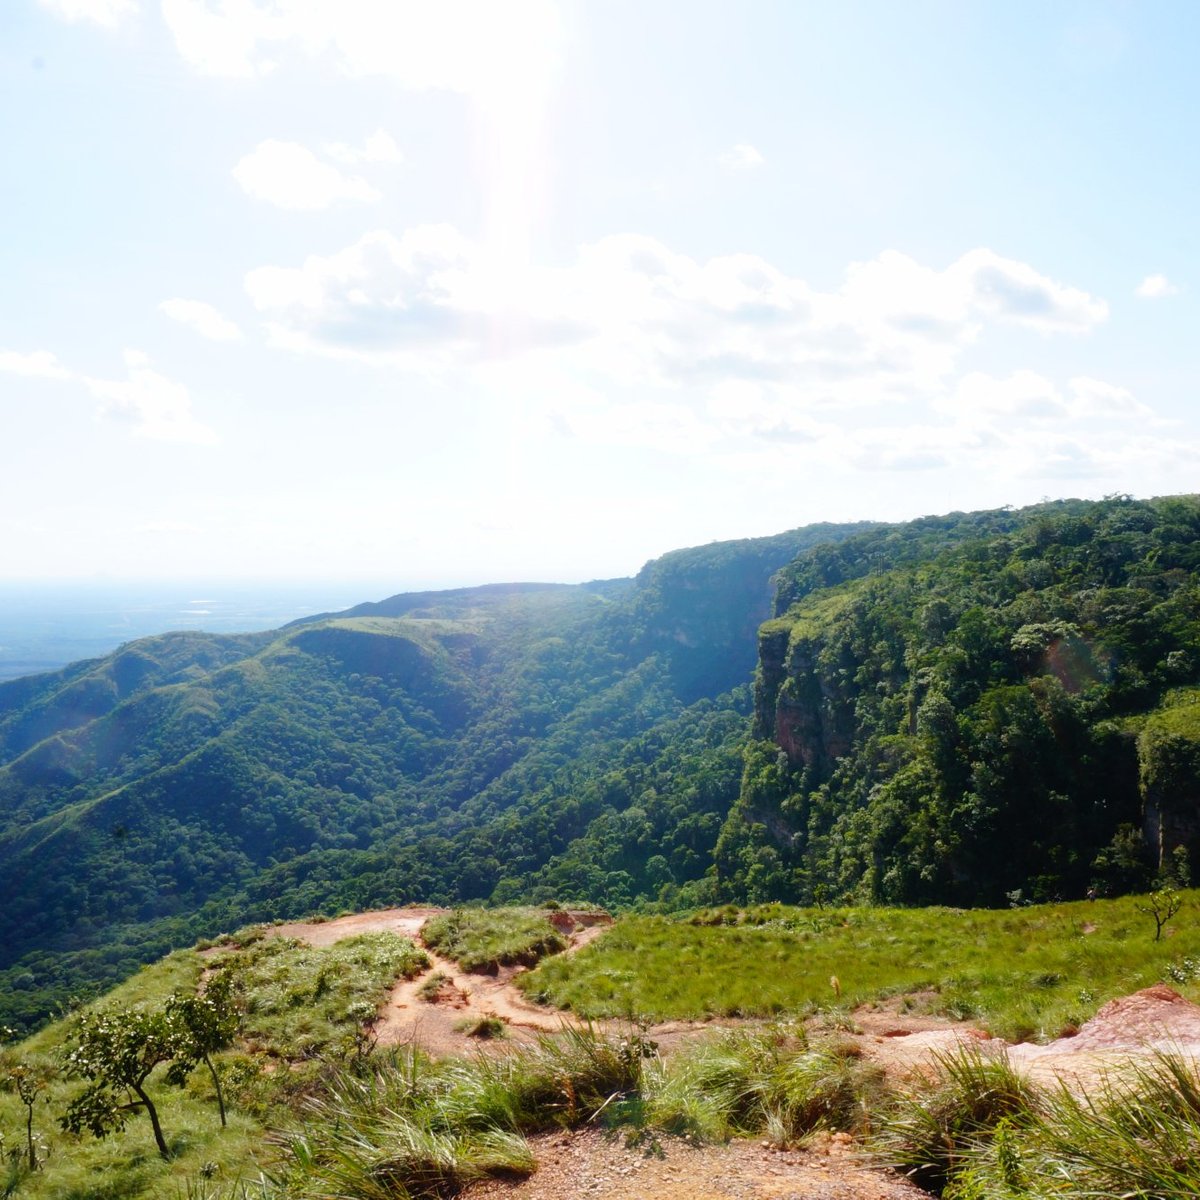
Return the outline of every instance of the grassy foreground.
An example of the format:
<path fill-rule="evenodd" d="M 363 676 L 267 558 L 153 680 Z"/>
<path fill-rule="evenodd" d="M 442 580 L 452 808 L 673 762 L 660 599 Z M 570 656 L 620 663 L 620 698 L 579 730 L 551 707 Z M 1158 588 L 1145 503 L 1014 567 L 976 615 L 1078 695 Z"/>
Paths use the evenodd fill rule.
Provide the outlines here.
<path fill-rule="evenodd" d="M 1145 899 L 1132 897 L 1002 910 L 914 909 L 817 910 L 770 906 L 708 910 L 683 918 L 627 917 L 580 954 L 547 959 L 517 982 L 532 997 L 590 1018 L 614 1016 L 643 1018 L 768 1017 L 856 1005 L 898 995 L 911 997 L 905 1003 L 960 1019 L 974 1019 L 1010 1041 L 1052 1039 L 1076 1028 L 1109 999 L 1165 980 L 1191 999 L 1200 998 L 1200 892 L 1180 892 L 1184 905 L 1156 942 L 1154 919 L 1138 909 Z"/>
<path fill-rule="evenodd" d="M 759 1028 L 720 1031 L 664 1060 L 643 1024 L 610 1034 L 575 1028 L 497 1057 L 433 1061 L 411 1046 L 376 1051 L 369 1026 L 388 987 L 423 970 L 429 961 L 413 943 L 392 934 L 367 934 L 319 949 L 253 928 L 204 950 L 174 953 L 100 1002 L 106 1008 L 161 1005 L 172 994 L 189 994 L 214 966 L 235 969 L 244 986 L 239 1042 L 215 1057 L 230 1109 L 228 1128 L 219 1126 L 210 1077 L 198 1070 L 176 1088 L 159 1066 L 146 1082 L 160 1112 L 171 1155 L 158 1157 L 143 1114 L 104 1140 L 62 1132 L 57 1119 L 80 1086 L 61 1071 L 73 1028 L 69 1017 L 0 1055 L 0 1195 L 41 1200 L 319 1200 L 389 1200 L 452 1195 L 473 1179 L 534 1169 L 526 1136 L 546 1129 L 605 1124 L 641 1146 L 672 1135 L 717 1141 L 748 1134 L 792 1146 L 819 1129 L 848 1130 L 932 1192 L 958 1200 L 992 1197 L 1200 1197 L 1200 1082 L 1190 1064 L 1163 1059 L 1131 1080 L 1110 1082 L 1084 1101 L 1035 1091 L 998 1059 L 967 1055 L 942 1060 L 939 1077 L 908 1096 L 889 1091 L 876 1070 L 835 1032 L 813 1036 L 796 1017 L 898 994 L 902 1003 L 977 1017 L 1003 1036 L 1050 1036 L 1089 1017 L 1105 999 L 1165 979 L 1195 999 L 1200 991 L 1197 893 L 1182 893 L 1184 905 L 1156 942 L 1154 923 L 1135 898 L 1004 911 L 720 909 L 679 919 L 627 917 L 578 955 L 551 957 L 523 978 L 531 990 L 595 1015 L 637 1012 L 659 1017 L 781 1013 Z M 38 1171 L 28 1170 L 26 1120 L 30 1113 L 12 1082 L 19 1062 L 44 1082 L 31 1111 Z M 486 941 L 520 927 L 530 914 L 498 912 L 472 915 L 472 930 Z"/>
<path fill-rule="evenodd" d="M 201 1198 L 220 1181 L 253 1176 L 280 1157 L 264 1136 L 306 1096 L 322 1088 L 321 1079 L 331 1065 L 363 1060 L 370 1049 L 363 1031 L 392 982 L 420 970 L 429 960 L 409 940 L 385 933 L 366 934 L 320 949 L 286 938 L 264 937 L 261 928 L 250 928 L 203 953 L 193 950 L 176 952 L 119 987 L 89 1009 L 154 1008 L 173 994 L 192 994 L 204 971 L 223 965 L 236 970 L 245 987 L 242 1030 L 237 1047 L 216 1057 L 230 1111 L 228 1128 L 220 1127 L 211 1079 L 204 1071 L 194 1071 L 183 1086 L 167 1085 L 161 1066 L 148 1080 L 172 1156 L 166 1163 L 157 1156 L 145 1116 L 133 1113 L 124 1129 L 102 1140 L 63 1132 L 57 1120 L 82 1085 L 66 1076 L 63 1059 L 71 1041 L 72 1020 L 67 1017 L 0 1055 L 0 1194 L 43 1200 L 119 1200 L 140 1196 Z M 32 1070 L 43 1083 L 32 1110 L 32 1131 L 40 1170 L 27 1170 L 26 1110 L 11 1083 L 13 1066 L 19 1063 Z"/>

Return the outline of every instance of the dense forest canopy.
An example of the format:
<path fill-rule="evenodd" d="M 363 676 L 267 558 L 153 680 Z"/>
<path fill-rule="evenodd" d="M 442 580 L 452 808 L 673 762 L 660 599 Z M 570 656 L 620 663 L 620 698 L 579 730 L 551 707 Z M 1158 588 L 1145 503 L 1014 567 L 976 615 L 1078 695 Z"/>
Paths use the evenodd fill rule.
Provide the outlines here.
<path fill-rule="evenodd" d="M 0 884 L 11 926 L 0 956 L 0 1021 L 29 1027 L 78 988 L 111 980 L 171 947 L 248 921 L 413 902 L 578 900 L 615 907 L 777 900 L 988 905 L 1140 888 L 1163 870 L 1184 877 L 1197 851 L 1200 765 L 1200 501 L 1191 496 L 1140 502 L 1116 496 L 883 525 L 823 526 L 669 553 L 632 578 L 574 586 L 523 584 L 403 595 L 255 635 L 163 634 L 53 674 L 0 683 Z"/>
<path fill-rule="evenodd" d="M 776 617 L 761 628 L 755 727 L 742 794 L 717 850 L 723 888 L 730 894 L 811 899 L 823 895 L 898 903 L 1000 904 L 1013 897 L 1081 896 L 1090 886 L 1114 892 L 1142 885 L 1156 869 L 1186 873 L 1195 854 L 1200 786 L 1195 685 L 1200 678 L 1200 505 L 1194 496 L 1141 502 L 1118 496 L 1099 503 L 1062 502 L 1029 509 L 927 519 L 873 531 L 803 555 L 780 574 Z"/>

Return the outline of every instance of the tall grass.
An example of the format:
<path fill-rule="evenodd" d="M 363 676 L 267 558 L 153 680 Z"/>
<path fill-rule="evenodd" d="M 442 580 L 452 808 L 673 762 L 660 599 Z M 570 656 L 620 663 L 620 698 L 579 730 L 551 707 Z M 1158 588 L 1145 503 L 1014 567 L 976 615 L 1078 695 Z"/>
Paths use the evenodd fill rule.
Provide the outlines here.
<path fill-rule="evenodd" d="M 105 998 L 104 1006 L 161 1005 L 172 993 L 193 991 L 205 968 L 226 964 L 245 980 L 248 1009 L 243 1047 L 215 1058 L 230 1104 L 229 1129 L 221 1130 L 211 1078 L 204 1072 L 193 1073 L 182 1088 L 168 1085 L 161 1067 L 147 1083 L 157 1105 L 172 1158 L 164 1163 L 155 1154 L 148 1123 L 139 1116 L 103 1141 L 64 1133 L 56 1121 L 79 1086 L 53 1071 L 65 1048 L 70 1022 L 53 1024 L 15 1048 L 15 1054 L 49 1072 L 52 1082 L 35 1108 L 35 1135 L 44 1146 L 42 1170 L 0 1173 L 0 1191 L 32 1200 L 129 1200 L 134 1197 L 192 1197 L 219 1200 L 257 1200 L 267 1187 L 257 1176 L 280 1152 L 265 1141 L 264 1126 L 283 1120 L 287 1105 L 320 1090 L 328 1061 L 357 1061 L 367 1052 L 361 1033 L 396 976 L 418 972 L 429 960 L 409 941 L 391 934 L 373 934 L 321 948 L 251 935 L 232 938 L 220 953 L 204 958 L 193 951 L 180 951 L 139 974 Z M 0 1134 L 24 1128 L 24 1112 L 17 1097 L 0 1090 Z"/>
<path fill-rule="evenodd" d="M 363 1026 L 373 1021 L 379 1005 L 397 978 L 413 978 L 428 966 L 428 956 L 408 939 L 388 932 L 374 932 L 347 938 L 327 947 L 315 947 L 294 939 L 272 937 L 252 940 L 247 946 L 238 945 L 212 960 L 214 966 L 226 966 L 245 982 L 247 1001 L 244 1041 L 253 1049 L 276 1058 L 288 1060 L 311 1059 L 331 1050 L 341 1054 L 352 1050 Z"/>
<path fill-rule="evenodd" d="M 641 1016 L 656 1020 L 727 1016 L 775 1017 L 908 995 L 918 1008 L 980 1023 L 1007 1040 L 1048 1040 L 1075 1029 L 1105 1001 L 1168 978 L 1188 997 L 1200 999 L 1196 972 L 1186 965 L 1200 960 L 1200 923 L 1191 918 L 1200 895 L 1192 891 L 1169 936 L 1155 943 L 1153 922 L 1136 910 L 1136 898 L 993 910 L 920 909 L 803 910 L 777 905 L 748 910 L 712 910 L 690 919 L 627 917 L 578 954 L 547 959 L 517 982 L 530 996 L 591 1018 Z"/>
<path fill-rule="evenodd" d="M 1039 1093 L 1010 1063 L 1006 1055 L 968 1047 L 953 1053 L 933 1056 L 935 1079 L 920 1079 L 887 1110 L 875 1140 L 887 1160 L 921 1186 L 940 1195 L 986 1143 L 999 1136 L 1003 1145 L 1013 1129 L 1029 1129 L 1035 1124 L 1044 1104 Z"/>
<path fill-rule="evenodd" d="M 837 1046 L 812 1047 L 800 1028 L 777 1027 L 766 1031 L 725 1033 L 651 1069 L 647 1083 L 647 1115 L 651 1124 L 668 1131 L 718 1141 L 745 1134 L 765 1135 L 776 1146 L 790 1145 L 817 1129 L 863 1132 L 870 1125 L 870 1112 L 884 1094 L 882 1073 Z"/>
<path fill-rule="evenodd" d="M 333 1196 L 353 1200 L 445 1195 L 482 1176 L 528 1174 L 534 1166 L 524 1135 L 548 1129 L 589 1125 L 686 1134 L 716 1141 L 742 1134 L 765 1134 L 779 1145 L 791 1144 L 816 1128 L 863 1129 L 880 1086 L 877 1073 L 835 1050 L 812 1048 L 797 1029 L 774 1029 L 754 1035 L 728 1034 L 663 1062 L 640 1031 L 609 1037 L 588 1028 L 566 1028 L 506 1057 L 434 1061 L 408 1048 L 376 1056 L 367 1070 L 347 1065 L 329 1078 L 324 1094 L 306 1105 L 302 1121 L 285 1140 L 288 1156 L 287 1194 Z"/>
<path fill-rule="evenodd" d="M 996 1197 L 1021 1197 L 1030 1200 L 1183 1200 L 1200 1196 L 1200 1082 L 1194 1061 L 1168 1055 L 1123 1073 L 1109 1075 L 1082 1096 L 1062 1088 L 1045 1093 L 1033 1088 L 1001 1057 L 965 1052 L 939 1059 L 937 1078 L 886 1108 L 874 1143 L 883 1158 L 922 1186 L 951 1200 L 991 1200 Z"/>

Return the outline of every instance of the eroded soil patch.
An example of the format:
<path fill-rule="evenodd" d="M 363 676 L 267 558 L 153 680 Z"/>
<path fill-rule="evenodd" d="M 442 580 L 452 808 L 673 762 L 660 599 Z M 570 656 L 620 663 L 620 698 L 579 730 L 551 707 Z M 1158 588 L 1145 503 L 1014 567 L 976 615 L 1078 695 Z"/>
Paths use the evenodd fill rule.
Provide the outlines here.
<path fill-rule="evenodd" d="M 529 1140 L 539 1169 L 527 1181 L 491 1181 L 469 1188 L 463 1195 L 471 1200 L 691 1200 L 916 1200 L 929 1195 L 892 1173 L 871 1164 L 844 1135 L 815 1140 L 812 1150 L 775 1152 L 755 1142 L 738 1141 L 718 1146 L 702 1146 L 667 1136 L 647 1146 L 628 1146 L 624 1138 L 592 1130 L 573 1133 L 552 1134 Z"/>

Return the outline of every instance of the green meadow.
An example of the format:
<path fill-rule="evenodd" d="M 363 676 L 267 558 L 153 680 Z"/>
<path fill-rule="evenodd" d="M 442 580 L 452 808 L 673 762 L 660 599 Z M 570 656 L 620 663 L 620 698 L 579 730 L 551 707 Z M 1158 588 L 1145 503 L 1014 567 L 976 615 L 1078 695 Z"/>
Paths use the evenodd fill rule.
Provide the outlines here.
<path fill-rule="evenodd" d="M 1154 919 L 1138 909 L 1146 900 L 1136 897 L 997 910 L 925 909 L 799 909 L 779 905 L 705 910 L 687 917 L 629 916 L 579 954 L 549 958 L 517 981 L 529 996 L 587 1017 L 630 1017 L 654 1020 L 717 1017 L 769 1017 L 845 1008 L 898 996 L 902 1005 L 976 1022 L 1011 1041 L 1052 1039 L 1078 1027 L 1106 1000 L 1166 980 L 1191 999 L 1200 998 L 1200 892 L 1180 892 L 1184 905 L 1156 942 Z"/>

